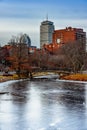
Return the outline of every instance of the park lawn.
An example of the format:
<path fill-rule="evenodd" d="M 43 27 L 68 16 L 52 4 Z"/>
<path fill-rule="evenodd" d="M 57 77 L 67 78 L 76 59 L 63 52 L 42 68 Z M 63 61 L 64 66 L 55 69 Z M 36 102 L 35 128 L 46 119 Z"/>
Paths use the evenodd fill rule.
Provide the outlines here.
<path fill-rule="evenodd" d="M 87 74 L 72 74 L 70 75 L 61 77 L 63 78 L 61 79 L 70 80 L 74 80 L 83 81 L 87 81 Z"/>

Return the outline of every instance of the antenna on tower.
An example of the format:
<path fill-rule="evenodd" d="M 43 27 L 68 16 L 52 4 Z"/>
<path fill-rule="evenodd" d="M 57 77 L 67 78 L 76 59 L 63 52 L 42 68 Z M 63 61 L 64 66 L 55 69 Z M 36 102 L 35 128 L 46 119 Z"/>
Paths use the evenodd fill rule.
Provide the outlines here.
<path fill-rule="evenodd" d="M 46 20 L 48 21 L 48 13 L 46 16 Z"/>

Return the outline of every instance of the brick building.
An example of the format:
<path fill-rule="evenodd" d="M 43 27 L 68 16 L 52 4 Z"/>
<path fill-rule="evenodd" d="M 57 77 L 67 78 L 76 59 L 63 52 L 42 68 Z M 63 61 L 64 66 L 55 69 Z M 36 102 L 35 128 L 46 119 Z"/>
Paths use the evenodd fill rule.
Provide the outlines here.
<path fill-rule="evenodd" d="M 80 41 L 84 43 L 85 45 L 86 41 L 86 32 L 83 31 L 83 29 L 78 28 L 66 27 L 66 29 L 56 30 L 54 31 L 53 35 L 53 39 L 52 43 L 58 43 L 58 44 L 62 43 L 66 43 L 72 41 Z"/>
<path fill-rule="evenodd" d="M 84 30 L 79 28 L 66 27 L 65 29 L 57 30 L 54 31 L 53 36 L 52 43 L 51 43 L 48 45 L 45 44 L 44 47 L 46 50 L 50 51 L 50 52 L 54 50 L 54 51 L 64 44 L 71 42 L 73 42 L 78 41 L 82 43 L 84 50 L 86 50 L 86 32 L 82 31 Z"/>

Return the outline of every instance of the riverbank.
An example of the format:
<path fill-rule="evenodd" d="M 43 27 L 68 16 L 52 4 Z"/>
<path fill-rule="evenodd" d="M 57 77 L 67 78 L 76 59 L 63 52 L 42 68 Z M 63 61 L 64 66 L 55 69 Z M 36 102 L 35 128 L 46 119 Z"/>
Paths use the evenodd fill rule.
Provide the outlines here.
<path fill-rule="evenodd" d="M 19 77 L 15 74 L 13 75 L 6 76 L 0 75 L 0 83 L 3 82 L 5 82 L 11 80 L 17 80 L 18 78 Z"/>
<path fill-rule="evenodd" d="M 79 74 L 73 74 L 65 76 L 60 77 L 60 79 L 66 80 L 70 80 L 81 81 L 87 81 L 87 74 L 83 74 L 77 73 Z"/>
<path fill-rule="evenodd" d="M 63 80 L 68 80 L 81 81 L 87 81 L 87 74 L 83 74 L 77 73 L 79 74 L 72 74 L 64 76 L 61 76 L 60 79 L 58 75 L 58 78 L 56 73 L 56 78 Z M 3 82 L 5 82 L 11 80 L 18 80 L 19 79 L 18 75 L 15 74 L 10 76 L 5 76 L 1 75 L 0 78 L 0 83 Z M 49 76 L 53 77 L 51 76 L 55 74 L 54 73 L 46 72 L 36 72 L 38 73 L 33 73 L 33 77 L 36 78 L 46 76 L 50 77 Z M 21 77 L 21 79 L 25 79 L 25 77 Z"/>
<path fill-rule="evenodd" d="M 0 83 L 3 82 L 5 82 L 11 80 L 19 80 L 19 78 L 17 74 L 12 74 L 14 75 L 7 75 L 9 76 L 1 75 L 0 76 Z M 32 73 L 34 79 L 35 78 L 42 76 L 48 76 L 48 78 L 51 74 L 51 76 L 55 74 L 54 73 L 48 72 L 34 72 L 36 73 Z M 22 76 L 20 76 L 20 79 L 26 79 L 26 77 Z"/>

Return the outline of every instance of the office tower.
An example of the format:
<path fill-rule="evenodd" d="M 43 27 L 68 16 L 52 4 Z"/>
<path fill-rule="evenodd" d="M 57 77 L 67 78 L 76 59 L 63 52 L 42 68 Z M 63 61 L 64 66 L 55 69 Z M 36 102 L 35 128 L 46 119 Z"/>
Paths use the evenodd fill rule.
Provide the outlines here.
<path fill-rule="evenodd" d="M 30 47 L 31 45 L 31 41 L 30 37 L 26 34 L 22 34 L 24 35 L 21 35 L 20 40 L 20 42 L 25 44 Z"/>
<path fill-rule="evenodd" d="M 49 21 L 48 22 L 48 18 L 46 21 L 41 22 L 40 29 L 40 48 L 42 48 L 44 44 L 48 44 L 52 43 L 52 36 L 54 31 L 54 27 L 53 22 Z"/>

